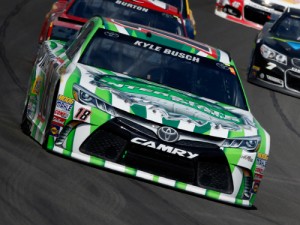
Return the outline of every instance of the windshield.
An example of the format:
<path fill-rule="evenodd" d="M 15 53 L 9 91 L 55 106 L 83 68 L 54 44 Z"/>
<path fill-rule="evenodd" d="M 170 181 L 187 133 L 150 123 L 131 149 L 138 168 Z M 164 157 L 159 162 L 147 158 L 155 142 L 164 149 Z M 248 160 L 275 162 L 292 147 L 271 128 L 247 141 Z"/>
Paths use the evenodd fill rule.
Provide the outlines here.
<path fill-rule="evenodd" d="M 294 41 L 299 41 L 300 39 L 300 17 L 299 17 L 288 15 L 281 19 L 279 19 L 272 31 L 277 37 Z"/>
<path fill-rule="evenodd" d="M 137 39 L 133 37 L 99 29 L 85 50 L 79 61 L 79 63 L 120 73 L 147 80 L 194 94 L 198 96 L 214 100 L 243 109 L 247 109 L 246 102 L 240 84 L 239 80 L 233 67 L 229 67 L 219 62 L 201 57 L 153 43 Z"/>
<path fill-rule="evenodd" d="M 133 4 L 119 0 L 76 0 L 73 4 L 68 11 L 68 14 L 79 17 L 88 19 L 94 16 L 100 16 L 123 20 L 148 26 L 156 28 L 180 35 L 185 36 L 183 25 L 178 17 L 146 8 Z"/>

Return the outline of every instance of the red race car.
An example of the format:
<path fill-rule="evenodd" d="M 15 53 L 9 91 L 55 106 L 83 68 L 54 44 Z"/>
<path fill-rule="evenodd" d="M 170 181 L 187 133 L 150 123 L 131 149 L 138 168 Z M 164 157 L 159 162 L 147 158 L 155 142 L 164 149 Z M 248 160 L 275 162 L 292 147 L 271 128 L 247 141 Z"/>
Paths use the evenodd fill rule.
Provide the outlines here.
<path fill-rule="evenodd" d="M 176 7 L 170 5 L 160 1 L 136 0 L 100 0 L 96 1 L 90 0 L 59 0 L 54 3 L 50 11 L 46 16 L 39 39 L 40 44 L 45 40 L 54 39 L 65 41 L 69 40 L 82 26 L 89 18 L 96 16 L 108 17 L 123 20 L 156 28 L 187 37 L 187 33 L 184 24 L 182 16 Z"/>

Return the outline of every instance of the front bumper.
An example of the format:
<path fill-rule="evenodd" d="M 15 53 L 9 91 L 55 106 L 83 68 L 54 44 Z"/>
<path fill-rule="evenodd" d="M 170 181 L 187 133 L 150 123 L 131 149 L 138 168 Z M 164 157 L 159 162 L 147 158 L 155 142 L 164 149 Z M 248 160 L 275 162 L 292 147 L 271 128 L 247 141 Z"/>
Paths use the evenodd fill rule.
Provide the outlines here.
<path fill-rule="evenodd" d="M 256 181 L 257 173 L 263 174 L 264 167 L 258 172 L 252 168 L 256 162 L 257 152 L 247 152 L 240 149 L 226 148 L 222 149 L 217 145 L 210 143 L 203 143 L 196 141 L 178 141 L 172 144 L 164 143 L 173 149 L 181 149 L 199 153 L 199 157 L 191 159 L 184 158 L 172 153 L 153 148 L 137 145 L 131 141 L 133 137 L 137 137 L 158 143 L 156 134 L 140 126 L 153 122 L 139 118 L 140 122 L 136 125 L 137 117 L 128 114 L 123 116 L 109 119 L 104 123 L 99 126 L 83 122 L 67 131 L 68 123 L 58 135 L 50 135 L 48 141 L 47 149 L 57 152 L 88 163 L 97 166 L 103 167 L 168 186 L 217 200 L 242 206 L 251 207 L 256 197 L 257 187 L 260 181 Z M 189 132 L 178 130 L 183 135 L 196 135 Z M 84 106 L 76 102 L 74 108 L 78 109 Z M 214 137 L 207 136 L 210 140 Z M 244 174 L 246 170 L 249 174 Z M 95 132 L 90 133 L 91 129 Z"/>
<path fill-rule="evenodd" d="M 300 98 L 300 69 L 295 68 L 291 65 L 286 66 L 273 61 L 269 61 L 261 57 L 259 57 L 253 61 L 251 68 L 249 68 L 248 77 L 248 81 L 254 84 L 280 92 L 292 96 Z"/>

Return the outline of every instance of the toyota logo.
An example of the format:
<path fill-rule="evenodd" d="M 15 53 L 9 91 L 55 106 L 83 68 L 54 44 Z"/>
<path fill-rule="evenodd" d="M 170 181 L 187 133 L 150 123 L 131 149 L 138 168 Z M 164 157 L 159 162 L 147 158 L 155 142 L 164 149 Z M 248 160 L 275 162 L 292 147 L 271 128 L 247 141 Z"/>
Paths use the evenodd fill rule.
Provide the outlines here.
<path fill-rule="evenodd" d="M 160 127 L 158 130 L 158 137 L 162 140 L 166 142 L 174 142 L 178 140 L 179 136 L 178 132 L 173 128 L 169 127 L 167 127 L 163 126 L 165 127 Z"/>

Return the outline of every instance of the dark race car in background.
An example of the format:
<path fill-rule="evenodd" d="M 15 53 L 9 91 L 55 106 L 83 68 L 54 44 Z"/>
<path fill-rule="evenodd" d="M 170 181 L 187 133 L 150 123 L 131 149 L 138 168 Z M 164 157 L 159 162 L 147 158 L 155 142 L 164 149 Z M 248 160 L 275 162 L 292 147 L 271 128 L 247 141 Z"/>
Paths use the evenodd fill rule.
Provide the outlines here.
<path fill-rule="evenodd" d="M 266 166 L 270 149 L 270 137 L 251 113 L 234 62 L 226 52 L 192 40 L 168 32 L 123 21 L 114 20 L 106 18 L 94 18 L 84 25 L 74 40 L 66 44 L 58 40 L 45 41 L 41 46 L 31 75 L 22 122 L 22 130 L 49 150 L 101 167 L 107 168 L 175 188 L 214 199 L 244 206 L 251 206 L 255 200 Z"/>
<path fill-rule="evenodd" d="M 184 24 L 186 28 L 187 33 L 189 38 L 194 39 L 197 33 L 196 28 L 196 24 L 195 19 L 194 19 L 192 10 L 190 8 L 189 4 L 189 0 L 162 0 L 162 1 L 174 6 L 178 9 L 182 16 L 184 20 Z M 153 0 L 154 2 L 157 0 Z"/>
<path fill-rule="evenodd" d="M 255 45 L 248 74 L 248 81 L 268 88 L 288 94 L 293 96 L 300 97 L 300 21 L 300 9 L 287 9 L 277 21 L 266 23 L 262 31 L 258 35 L 255 41 Z"/>
<path fill-rule="evenodd" d="M 59 0 L 53 4 L 52 8 L 46 16 L 39 39 L 40 44 L 45 40 L 56 39 L 66 41 L 79 30 L 86 21 L 92 17 L 99 16 L 113 18 L 140 24 L 160 29 L 183 36 L 188 36 L 185 28 L 183 19 L 177 8 L 160 1 L 134 0 L 99 0 L 95 1 L 91 0 Z"/>
<path fill-rule="evenodd" d="M 280 15 L 285 9 L 289 7 L 294 8 L 300 8 L 300 0 L 216 0 L 215 14 L 221 17 L 237 23 L 243 24 L 243 25 L 258 29 L 262 29 L 264 23 L 270 20 L 272 14 L 276 14 Z"/>

